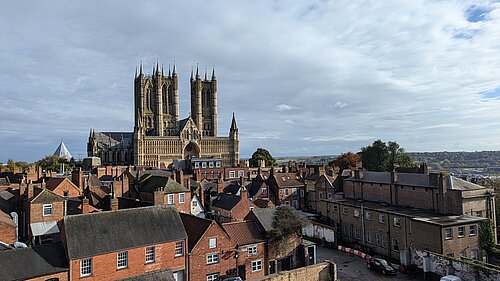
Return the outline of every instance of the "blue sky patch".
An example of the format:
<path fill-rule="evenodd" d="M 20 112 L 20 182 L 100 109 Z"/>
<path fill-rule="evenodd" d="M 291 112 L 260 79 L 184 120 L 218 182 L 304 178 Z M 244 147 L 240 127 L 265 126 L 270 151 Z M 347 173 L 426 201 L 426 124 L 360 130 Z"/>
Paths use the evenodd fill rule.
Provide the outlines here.
<path fill-rule="evenodd" d="M 475 22 L 484 21 L 486 20 L 489 13 L 492 9 L 488 7 L 481 6 L 475 5 L 470 6 L 465 12 L 466 19 L 470 22 Z"/>
<path fill-rule="evenodd" d="M 487 99 L 500 99 L 500 86 L 492 90 L 488 91 L 487 91 L 480 93 L 482 97 L 482 98 Z"/>

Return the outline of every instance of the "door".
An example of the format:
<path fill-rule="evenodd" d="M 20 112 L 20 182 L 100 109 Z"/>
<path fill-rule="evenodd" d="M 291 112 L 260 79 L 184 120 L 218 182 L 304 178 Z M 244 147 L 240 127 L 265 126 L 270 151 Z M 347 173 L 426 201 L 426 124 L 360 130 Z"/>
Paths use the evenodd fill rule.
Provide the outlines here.
<path fill-rule="evenodd" d="M 269 266 L 269 274 L 273 274 L 276 273 L 276 261 L 274 260 L 272 261 L 270 261 Z"/>
<path fill-rule="evenodd" d="M 173 272 L 174 280 L 177 281 L 184 281 L 184 271 L 183 270 L 179 271 Z"/>
<path fill-rule="evenodd" d="M 240 279 L 246 280 L 246 270 L 245 265 L 242 265 L 238 266 L 238 276 L 242 278 Z"/>

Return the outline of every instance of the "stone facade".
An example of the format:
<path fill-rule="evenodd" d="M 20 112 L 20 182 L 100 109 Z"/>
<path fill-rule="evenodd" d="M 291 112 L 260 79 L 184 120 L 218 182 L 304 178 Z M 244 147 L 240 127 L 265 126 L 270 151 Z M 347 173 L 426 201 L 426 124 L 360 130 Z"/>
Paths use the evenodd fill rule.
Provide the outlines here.
<path fill-rule="evenodd" d="M 336 264 L 330 261 L 325 261 L 317 264 L 299 268 L 270 275 L 256 280 L 260 281 L 324 281 L 337 280 L 337 271 Z"/>
<path fill-rule="evenodd" d="M 172 164 L 174 160 L 197 158 L 222 158 L 224 166 L 237 166 L 239 162 L 239 135 L 234 114 L 228 137 L 218 137 L 218 102 L 217 81 L 214 70 L 210 79 L 200 77 L 198 69 L 195 76 L 191 73 L 190 85 L 191 93 L 191 115 L 184 119 L 179 119 L 179 106 L 178 77 L 175 65 L 172 73 L 164 74 L 157 64 L 151 75 L 144 75 L 141 65 L 140 73 L 135 77 L 134 86 L 135 124 L 133 133 L 103 132 L 96 132 L 91 130 L 87 149 L 89 157 L 94 156 L 100 157 L 103 165 L 123 165 L 132 164 L 165 168 Z"/>

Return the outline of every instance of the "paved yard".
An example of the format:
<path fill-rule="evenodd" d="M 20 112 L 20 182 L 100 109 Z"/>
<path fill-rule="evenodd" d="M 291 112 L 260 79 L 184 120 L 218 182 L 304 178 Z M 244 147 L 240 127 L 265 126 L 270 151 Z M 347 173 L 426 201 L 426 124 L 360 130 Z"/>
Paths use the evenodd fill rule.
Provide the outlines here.
<path fill-rule="evenodd" d="M 366 261 L 360 257 L 348 254 L 338 250 L 317 246 L 317 261 L 320 262 L 327 259 L 331 260 L 337 264 L 338 278 L 343 281 L 348 280 L 372 281 L 373 280 L 419 280 L 398 272 L 398 274 L 394 276 L 385 276 L 378 272 L 368 269 Z"/>

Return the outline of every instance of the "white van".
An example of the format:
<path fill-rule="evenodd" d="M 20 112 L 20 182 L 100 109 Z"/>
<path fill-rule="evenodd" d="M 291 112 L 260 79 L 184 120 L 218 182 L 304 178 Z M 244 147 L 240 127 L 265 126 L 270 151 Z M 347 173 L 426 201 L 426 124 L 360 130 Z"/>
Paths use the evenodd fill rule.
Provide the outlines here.
<path fill-rule="evenodd" d="M 446 275 L 448 276 L 444 276 L 439 280 L 442 281 L 461 281 L 461 278 L 453 275 Z"/>

